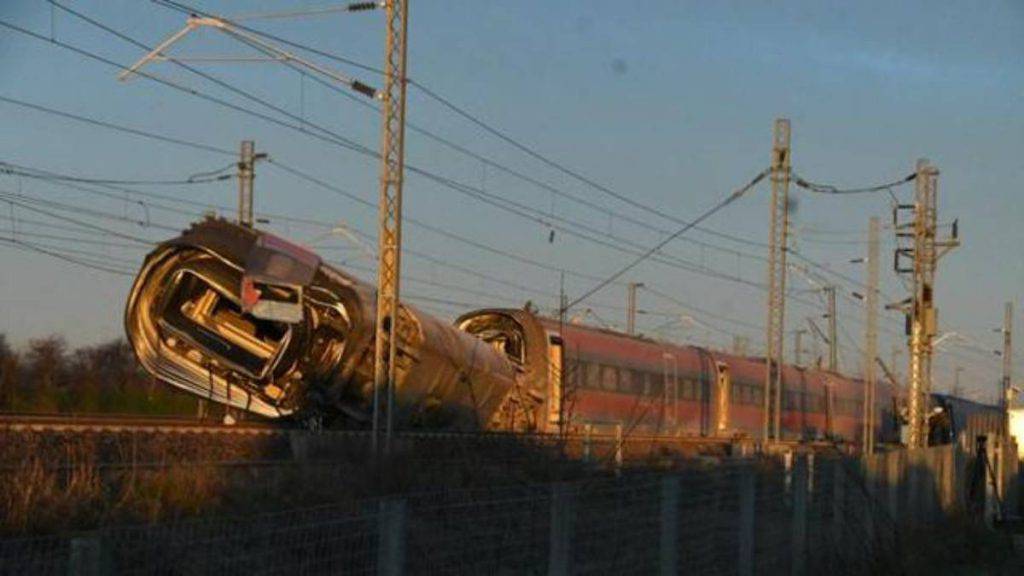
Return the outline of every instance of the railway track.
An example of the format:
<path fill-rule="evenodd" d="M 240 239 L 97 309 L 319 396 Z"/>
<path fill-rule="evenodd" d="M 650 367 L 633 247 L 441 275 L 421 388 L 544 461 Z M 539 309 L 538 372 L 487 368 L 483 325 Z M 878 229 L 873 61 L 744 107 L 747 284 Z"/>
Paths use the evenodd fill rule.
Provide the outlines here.
<path fill-rule="evenodd" d="M 0 413 L 0 431 L 21 431 L 63 433 L 135 433 L 257 435 L 267 436 L 306 433 L 351 440 L 364 439 L 369 440 L 371 432 L 363 430 L 326 430 L 315 432 L 299 427 L 282 425 L 278 423 L 246 422 L 227 424 L 186 417 L 156 417 L 135 415 L 73 414 L 28 414 Z M 625 433 L 622 437 L 609 433 L 577 433 L 565 435 L 498 432 L 434 431 L 397 431 L 394 436 L 398 440 L 430 439 L 487 442 L 527 441 L 550 444 L 613 444 L 620 443 L 634 445 L 646 443 L 670 447 L 721 447 L 745 445 L 745 452 L 757 451 L 757 441 L 747 438 L 647 435 Z M 779 449 L 818 450 L 825 449 L 834 450 L 834 445 L 826 442 L 783 441 L 776 444 Z"/>
<path fill-rule="evenodd" d="M 73 433 L 104 432 L 190 433 L 263 434 L 275 434 L 287 431 L 281 427 L 263 423 L 248 422 L 231 425 L 216 422 L 200 421 L 193 418 L 175 417 L 154 417 L 134 415 L 101 415 L 95 414 L 85 415 L 63 414 L 19 414 L 5 413 L 0 415 L 0 431 L 69 432 Z"/>

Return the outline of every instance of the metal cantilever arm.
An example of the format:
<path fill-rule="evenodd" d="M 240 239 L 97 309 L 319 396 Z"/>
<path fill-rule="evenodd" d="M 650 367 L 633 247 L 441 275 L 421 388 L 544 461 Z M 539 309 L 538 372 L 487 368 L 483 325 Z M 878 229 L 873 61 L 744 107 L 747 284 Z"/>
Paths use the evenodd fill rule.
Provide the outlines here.
<path fill-rule="evenodd" d="M 121 73 L 117 79 L 124 81 L 137 74 L 140 69 L 149 63 L 160 60 L 175 60 L 162 53 L 171 46 L 199 27 L 208 27 L 218 30 L 258 51 L 263 53 L 275 60 L 293 64 L 342 84 L 370 98 L 378 99 L 382 96 L 376 89 L 348 76 L 325 68 L 279 48 L 257 36 L 244 31 L 222 19 L 213 17 L 197 17 L 193 16 L 188 18 L 185 28 L 167 38 L 137 62 Z"/>
<path fill-rule="evenodd" d="M 131 66 L 118 75 L 118 80 L 125 81 L 136 75 L 139 70 L 147 64 L 162 57 L 167 58 L 162 53 L 169 47 L 183 38 L 189 33 L 199 26 L 195 19 L 190 17 L 185 27 L 172 35 L 158 45 L 152 50 Z"/>

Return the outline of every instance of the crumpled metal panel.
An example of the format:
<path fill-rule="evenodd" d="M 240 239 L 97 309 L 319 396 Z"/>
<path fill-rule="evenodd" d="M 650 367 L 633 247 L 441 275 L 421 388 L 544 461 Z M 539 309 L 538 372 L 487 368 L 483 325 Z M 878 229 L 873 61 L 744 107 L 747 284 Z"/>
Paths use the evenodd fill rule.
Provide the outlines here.
<path fill-rule="evenodd" d="M 262 232 L 217 219 L 207 219 L 156 248 L 146 259 L 129 295 L 125 320 L 127 335 L 143 367 L 160 380 L 216 402 L 269 417 L 296 415 L 357 423 L 369 421 L 373 389 L 373 344 L 376 292 L 371 286 L 319 260 L 312 253 Z M 489 427 L 517 384 L 517 369 L 511 361 L 482 341 L 413 307 L 402 305 L 398 349 L 398 380 L 396 388 L 396 414 L 398 425 L 461 428 Z M 296 291 L 301 303 L 301 318 L 267 319 L 254 317 L 243 296 L 243 282 L 254 248 L 286 246 L 275 254 L 296 258 L 285 275 L 257 274 L 258 279 L 272 282 L 263 290 Z"/>

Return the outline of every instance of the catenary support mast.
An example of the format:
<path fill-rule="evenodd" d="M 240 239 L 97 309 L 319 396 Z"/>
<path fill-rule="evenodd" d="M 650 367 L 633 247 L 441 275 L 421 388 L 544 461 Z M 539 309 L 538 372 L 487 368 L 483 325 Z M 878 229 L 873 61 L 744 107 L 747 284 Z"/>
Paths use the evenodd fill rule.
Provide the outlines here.
<path fill-rule="evenodd" d="M 766 357 L 763 402 L 763 420 L 762 441 L 766 442 L 771 438 L 780 439 L 782 384 L 782 368 L 784 357 L 784 320 L 787 240 L 788 234 L 788 190 L 790 179 L 790 120 L 780 118 L 775 121 L 773 133 L 773 146 L 771 158 L 771 183 L 772 187 L 769 238 L 768 279 L 768 298 L 766 332 Z"/>
<path fill-rule="evenodd" d="M 396 361 L 402 326 L 399 302 L 400 284 L 401 227 L 402 194 L 404 170 L 404 136 L 405 128 L 407 40 L 407 16 L 408 0 L 386 0 L 386 44 L 385 85 L 382 95 L 382 130 L 379 217 L 378 285 L 374 358 L 373 423 L 373 445 L 376 450 L 380 445 L 379 437 L 383 423 L 383 450 L 389 453 L 394 422 L 394 400 L 397 377 Z"/>

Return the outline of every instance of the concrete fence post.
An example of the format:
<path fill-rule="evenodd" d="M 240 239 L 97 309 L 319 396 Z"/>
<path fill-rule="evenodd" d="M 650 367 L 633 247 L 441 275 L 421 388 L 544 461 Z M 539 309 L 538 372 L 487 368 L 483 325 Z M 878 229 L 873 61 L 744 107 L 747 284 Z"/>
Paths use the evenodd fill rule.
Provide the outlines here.
<path fill-rule="evenodd" d="M 934 447 L 929 449 L 925 452 L 924 465 L 924 475 L 927 481 L 921 488 L 925 506 L 923 513 L 923 519 L 928 524 L 935 522 L 939 515 L 938 513 L 941 489 L 941 447 Z"/>
<path fill-rule="evenodd" d="M 832 470 L 832 503 L 831 526 L 833 553 L 839 553 L 845 544 L 844 531 L 846 508 L 845 504 L 846 494 L 846 477 L 841 456 L 833 461 Z"/>
<path fill-rule="evenodd" d="M 670 576 L 678 573 L 679 554 L 680 492 L 680 479 L 676 475 L 661 479 L 659 559 L 660 572 L 661 576 Z"/>
<path fill-rule="evenodd" d="M 615 444 L 614 448 L 615 450 L 614 454 L 615 470 L 616 475 L 621 473 L 623 462 L 623 446 L 624 442 L 623 433 L 623 428 L 621 422 L 615 425 Z"/>
<path fill-rule="evenodd" d="M 744 466 L 739 469 L 738 494 L 739 511 L 738 522 L 738 541 L 737 572 L 739 576 L 753 576 L 754 570 L 755 533 L 756 478 L 754 469 L 750 466 Z"/>
<path fill-rule="evenodd" d="M 584 434 L 582 456 L 583 462 L 590 462 L 591 458 L 592 430 L 592 424 L 584 424 Z"/>
<path fill-rule="evenodd" d="M 886 454 L 886 487 L 887 503 L 890 516 L 895 519 L 899 517 L 899 495 L 901 476 L 901 457 L 905 451 L 894 451 Z"/>
<path fill-rule="evenodd" d="M 572 557 L 572 541 L 575 519 L 575 493 L 571 485 L 562 483 L 552 485 L 550 517 L 548 572 L 549 576 L 567 576 L 571 573 Z"/>
<path fill-rule="evenodd" d="M 943 516 L 948 516 L 952 511 L 956 504 L 955 483 L 956 479 L 955 458 L 956 444 L 951 444 L 943 447 L 941 462 L 941 508 Z"/>
<path fill-rule="evenodd" d="M 905 477 L 906 495 L 905 499 L 906 505 L 903 518 L 909 526 L 916 526 L 920 524 L 921 516 L 922 484 L 920 471 L 923 452 L 922 448 L 921 449 L 908 450 L 906 454 L 906 467 Z"/>
<path fill-rule="evenodd" d="M 811 453 L 806 456 L 807 460 L 808 493 L 813 497 L 815 490 L 815 470 L 816 462 L 814 453 Z"/>
<path fill-rule="evenodd" d="M 378 518 L 377 574 L 381 576 L 401 576 L 404 572 L 406 525 L 406 504 L 402 499 L 381 501 Z"/>
<path fill-rule="evenodd" d="M 793 509 L 791 551 L 792 555 L 791 572 L 794 576 L 802 576 L 806 574 L 807 556 L 807 520 L 809 481 L 808 460 L 796 457 L 793 468 Z"/>
<path fill-rule="evenodd" d="M 862 457 L 862 477 L 866 491 L 865 504 L 865 519 L 864 523 L 865 535 L 866 540 L 873 546 L 875 542 L 876 532 L 876 523 L 878 519 L 877 500 L 877 458 L 873 455 L 867 455 Z"/>
<path fill-rule="evenodd" d="M 793 465 L 794 455 L 792 451 L 787 451 L 782 454 L 782 459 L 784 470 L 784 492 L 787 497 L 791 497 L 793 480 Z"/>
<path fill-rule="evenodd" d="M 68 576 L 106 576 L 114 573 L 103 550 L 102 540 L 99 535 L 93 534 L 72 538 L 70 542 L 70 550 L 68 566 Z"/>

